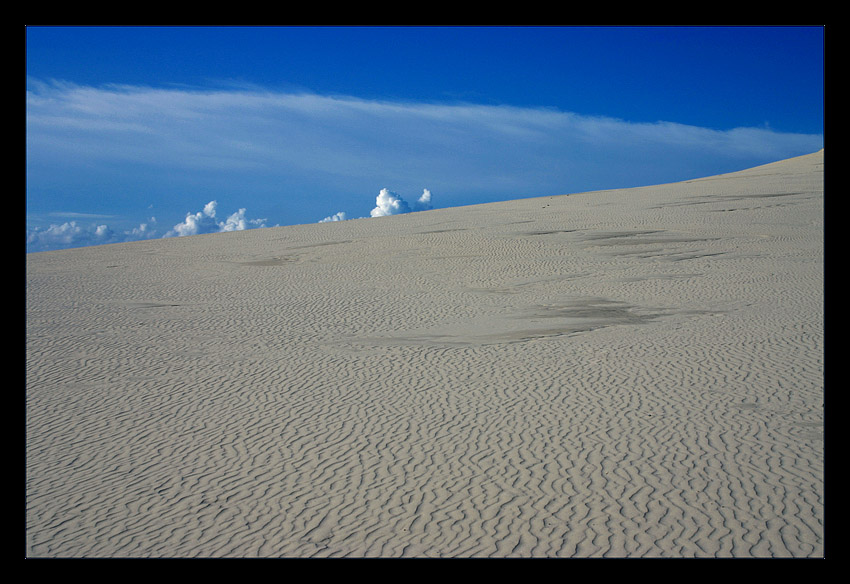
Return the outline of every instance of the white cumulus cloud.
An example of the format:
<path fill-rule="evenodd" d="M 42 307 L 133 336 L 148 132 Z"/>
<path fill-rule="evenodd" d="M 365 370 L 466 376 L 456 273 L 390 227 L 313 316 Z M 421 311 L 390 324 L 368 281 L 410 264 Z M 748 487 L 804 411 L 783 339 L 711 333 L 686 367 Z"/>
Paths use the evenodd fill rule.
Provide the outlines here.
<path fill-rule="evenodd" d="M 183 222 L 174 226 L 172 230 L 166 233 L 165 237 L 196 235 L 200 234 L 243 230 L 252 227 L 265 227 L 265 219 L 248 220 L 245 215 L 246 209 L 242 208 L 229 216 L 223 221 L 217 221 L 216 216 L 217 201 L 211 201 L 204 206 L 202 211 L 187 214 Z"/>
<path fill-rule="evenodd" d="M 343 221 L 347 219 L 346 213 L 341 211 L 336 213 L 321 220 L 318 222 L 321 223 L 328 222 Z"/>
<path fill-rule="evenodd" d="M 409 203 L 396 193 L 383 188 L 380 192 L 376 199 L 376 206 L 370 213 L 371 217 L 379 217 L 426 210 L 431 208 L 431 194 L 429 190 L 425 188 L 422 195 L 413 203 Z"/>
<path fill-rule="evenodd" d="M 216 218 L 217 201 L 209 201 L 200 212 L 187 213 L 185 220 L 163 234 L 156 229 L 157 218 L 153 217 L 133 228 L 116 231 L 105 224 L 98 223 L 84 224 L 75 219 L 59 224 L 51 224 L 47 227 L 35 227 L 27 229 L 26 246 L 28 252 L 46 251 L 54 249 L 60 249 L 170 237 L 242 230 L 261 227 L 266 227 L 266 219 L 249 219 L 246 215 L 246 208 L 241 208 L 221 221 Z M 74 217 L 92 216 L 82 213 L 62 213 Z"/>
<path fill-rule="evenodd" d="M 88 227 L 80 224 L 75 221 L 71 221 L 60 224 L 52 224 L 46 228 L 31 230 L 27 235 L 27 247 L 34 249 L 46 249 L 93 245 L 109 243 L 112 237 L 112 233 L 105 224 L 95 225 Z"/>

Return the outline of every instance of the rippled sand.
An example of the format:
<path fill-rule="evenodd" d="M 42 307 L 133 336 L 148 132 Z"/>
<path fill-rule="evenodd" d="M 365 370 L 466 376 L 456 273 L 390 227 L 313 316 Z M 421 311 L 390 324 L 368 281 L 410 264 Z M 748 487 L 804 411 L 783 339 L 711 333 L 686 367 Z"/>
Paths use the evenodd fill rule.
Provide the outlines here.
<path fill-rule="evenodd" d="M 384 217 L 28 254 L 26 269 L 26 550 L 30 557 L 350 556 L 573 557 L 821 556 L 824 549 L 823 151 L 745 171 L 667 185 L 521 200 Z"/>

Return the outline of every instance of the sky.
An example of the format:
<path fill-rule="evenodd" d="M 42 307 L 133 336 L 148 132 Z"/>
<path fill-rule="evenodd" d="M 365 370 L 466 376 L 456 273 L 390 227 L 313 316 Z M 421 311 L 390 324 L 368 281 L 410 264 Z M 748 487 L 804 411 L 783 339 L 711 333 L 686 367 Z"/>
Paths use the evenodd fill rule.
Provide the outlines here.
<path fill-rule="evenodd" d="M 739 170 L 817 151 L 824 146 L 824 30 L 823 26 L 763 27 L 79 27 L 31 26 L 26 28 L 26 252 L 224 231 L 366 218 L 497 201 L 674 182 Z"/>

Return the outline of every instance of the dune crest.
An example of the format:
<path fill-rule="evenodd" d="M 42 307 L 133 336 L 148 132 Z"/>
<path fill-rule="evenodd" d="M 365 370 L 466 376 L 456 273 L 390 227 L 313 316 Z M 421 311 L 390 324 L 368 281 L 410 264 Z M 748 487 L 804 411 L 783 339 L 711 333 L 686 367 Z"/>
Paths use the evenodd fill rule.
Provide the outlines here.
<path fill-rule="evenodd" d="M 383 217 L 28 254 L 26 262 L 26 410 L 27 555 L 31 557 L 810 557 L 823 555 L 824 188 L 823 151 L 743 171 L 666 185 L 520 200 Z"/>

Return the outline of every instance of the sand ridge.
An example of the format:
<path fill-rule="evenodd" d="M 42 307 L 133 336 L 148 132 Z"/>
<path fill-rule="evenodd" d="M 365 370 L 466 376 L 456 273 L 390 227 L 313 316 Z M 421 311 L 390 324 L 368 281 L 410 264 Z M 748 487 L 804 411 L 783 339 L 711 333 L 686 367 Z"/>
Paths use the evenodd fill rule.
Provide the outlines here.
<path fill-rule="evenodd" d="M 823 555 L 823 151 L 740 172 L 665 185 L 520 200 L 349 221 L 264 229 L 29 254 L 26 263 L 26 554 L 35 557 L 813 557 Z"/>

